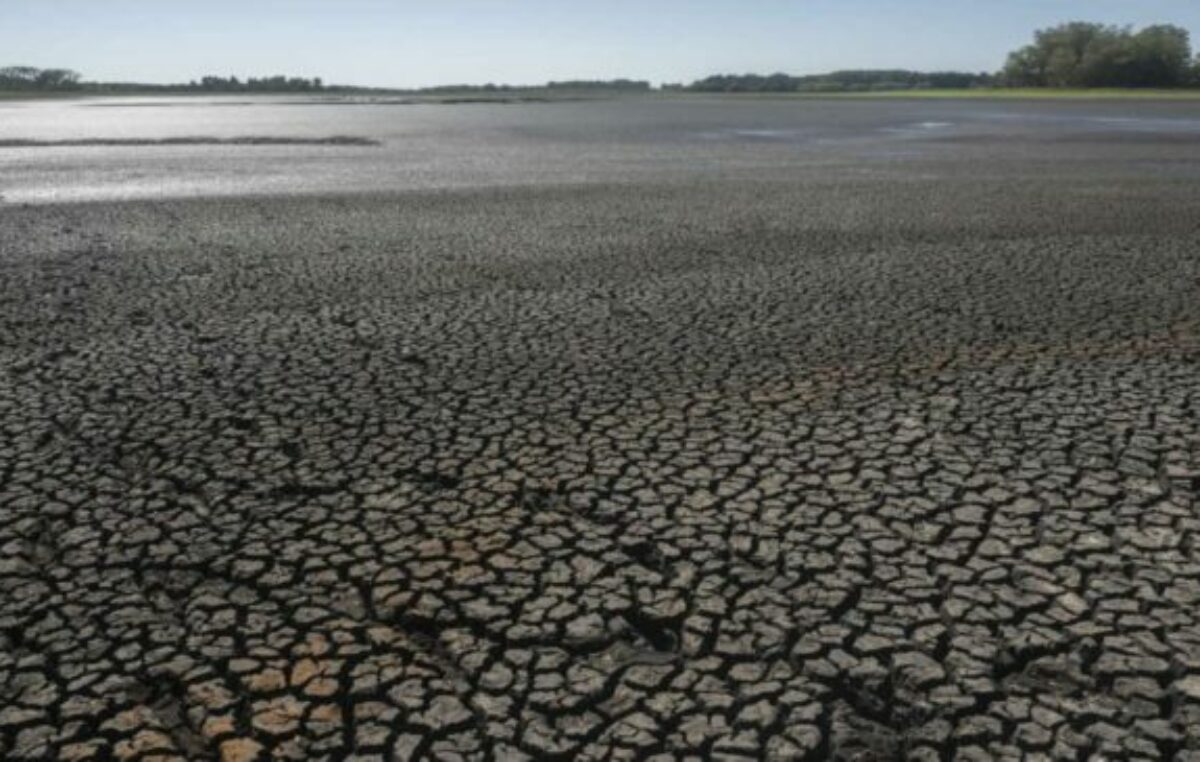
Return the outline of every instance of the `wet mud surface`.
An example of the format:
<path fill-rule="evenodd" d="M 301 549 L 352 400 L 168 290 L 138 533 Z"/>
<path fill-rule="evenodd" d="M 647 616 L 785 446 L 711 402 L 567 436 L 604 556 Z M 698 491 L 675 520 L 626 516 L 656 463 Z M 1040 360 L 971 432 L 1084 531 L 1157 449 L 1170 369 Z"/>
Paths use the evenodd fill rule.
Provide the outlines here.
<path fill-rule="evenodd" d="M 0 757 L 7 759 L 983 759 L 1198 758 L 1200 754 L 1200 340 L 1200 197 L 1185 146 L 1112 145 L 1012 150 L 1005 162 L 974 153 L 891 163 L 675 180 L 328 196 L 0 206 Z"/>

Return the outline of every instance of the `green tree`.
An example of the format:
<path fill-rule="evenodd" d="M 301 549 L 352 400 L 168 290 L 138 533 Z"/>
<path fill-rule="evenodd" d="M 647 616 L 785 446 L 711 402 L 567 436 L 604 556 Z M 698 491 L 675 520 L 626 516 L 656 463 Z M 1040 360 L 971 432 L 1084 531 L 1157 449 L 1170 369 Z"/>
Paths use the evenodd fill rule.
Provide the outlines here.
<path fill-rule="evenodd" d="M 1191 47 L 1188 31 L 1174 25 L 1157 25 L 1144 28 L 1131 39 L 1132 59 L 1129 65 L 1132 84 L 1147 86 L 1181 86 L 1188 81 Z"/>
<path fill-rule="evenodd" d="M 22 66 L 0 67 L 0 89 L 49 91 L 77 89 L 81 75 L 73 71 L 66 69 L 48 69 L 44 70 L 34 67 Z"/>
<path fill-rule="evenodd" d="M 1005 83 L 1014 87 L 1023 87 L 1044 86 L 1046 82 L 1046 59 L 1042 51 L 1035 46 L 1030 45 L 1013 52 L 1009 56 L 1001 76 Z"/>
<path fill-rule="evenodd" d="M 1071 87 L 1175 87 L 1188 83 L 1191 49 L 1188 31 L 1172 25 L 1149 26 L 1136 33 L 1127 28 L 1080 22 L 1074 22 L 1036 31 L 1034 43 L 1010 54 L 1002 74 L 1005 83 L 1014 86 Z"/>

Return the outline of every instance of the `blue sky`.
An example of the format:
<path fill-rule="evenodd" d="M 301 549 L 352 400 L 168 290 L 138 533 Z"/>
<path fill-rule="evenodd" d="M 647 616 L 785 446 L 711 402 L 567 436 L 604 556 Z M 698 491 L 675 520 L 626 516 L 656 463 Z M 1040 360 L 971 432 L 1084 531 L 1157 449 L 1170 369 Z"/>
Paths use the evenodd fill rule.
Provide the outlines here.
<path fill-rule="evenodd" d="M 540 83 L 549 79 L 631 77 L 663 81 L 688 81 L 711 73 L 783 71 L 802 75 L 842 68 L 997 69 L 1008 51 L 1028 40 L 1034 29 L 1067 20 L 1082 19 L 1122 24 L 1175 23 L 1190 29 L 1200 45 L 1200 0 L 422 0 L 0 0 L 0 65 L 66 66 L 94 79 L 157 82 L 185 81 L 206 74 L 323 76 L 329 82 L 366 85 L 418 86 L 466 82 Z"/>

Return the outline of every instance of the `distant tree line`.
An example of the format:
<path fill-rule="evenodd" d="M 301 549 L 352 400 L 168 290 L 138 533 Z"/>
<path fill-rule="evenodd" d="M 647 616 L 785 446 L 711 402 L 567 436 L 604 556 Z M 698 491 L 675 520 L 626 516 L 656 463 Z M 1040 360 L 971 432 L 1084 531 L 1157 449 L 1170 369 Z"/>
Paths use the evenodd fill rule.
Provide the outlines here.
<path fill-rule="evenodd" d="M 170 92 L 255 92 L 278 93 L 325 91 L 326 87 L 320 77 L 311 79 L 279 76 L 241 80 L 235 76 L 228 77 L 208 76 L 186 84 L 154 85 L 139 83 L 120 83 L 84 82 L 79 73 L 66 69 L 42 69 L 26 66 L 0 67 L 0 91 L 57 92 L 131 92 L 135 91 Z"/>
<path fill-rule="evenodd" d="M 617 91 L 646 92 L 650 91 L 652 87 L 650 81 L 623 79 L 614 79 L 612 80 L 581 80 L 551 81 L 546 84 L 546 89 L 557 90 L 572 90 L 579 91 L 594 90 Z"/>
<path fill-rule="evenodd" d="M 243 81 L 235 76 L 226 78 L 215 76 L 205 76 L 198 81 L 193 81 L 187 85 L 186 89 L 208 92 L 255 92 L 278 93 L 323 91 L 324 87 L 322 79 L 318 77 L 311 79 L 278 75 L 272 77 L 258 78 L 249 78 Z"/>
<path fill-rule="evenodd" d="M 553 81 L 540 85 L 516 85 L 489 83 L 481 85 L 456 84 L 422 88 L 404 91 L 410 93 L 433 95 L 476 93 L 506 93 L 520 91 L 543 90 L 570 91 L 607 91 L 648 92 L 653 88 L 649 81 L 621 79 L 611 80 L 581 80 Z"/>
<path fill-rule="evenodd" d="M 1036 31 L 1033 43 L 1011 54 L 1001 73 L 925 72 L 902 70 L 859 70 L 807 76 L 792 76 L 782 73 L 711 76 L 688 85 L 668 85 L 665 89 L 707 92 L 838 92 L 995 87 L 1153 87 L 1157 88 L 1200 87 L 1200 56 L 1193 58 L 1188 30 L 1172 25 L 1154 25 L 1135 31 L 1131 28 L 1081 22 L 1074 22 Z"/>
<path fill-rule="evenodd" d="M 1193 60 L 1188 30 L 1172 25 L 1148 26 L 1135 33 L 1131 28 L 1080 22 L 1073 22 L 1037 31 L 1033 43 L 1010 54 L 1002 74 L 1004 83 L 1011 86 L 1038 87 L 1175 87 L 1200 84 L 1200 58 Z"/>
<path fill-rule="evenodd" d="M 1031 44 L 1012 53 L 1000 73 L 924 72 L 897 69 L 839 71 L 818 75 L 794 76 L 782 73 L 769 74 L 715 75 L 692 83 L 663 85 L 663 90 L 687 90 L 699 92 L 855 92 L 999 87 L 1200 87 L 1200 56 L 1194 57 L 1188 31 L 1173 25 L 1153 25 L 1134 32 L 1132 28 L 1082 22 L 1073 22 L 1037 31 Z M 22 91 L 114 93 L 153 92 L 282 93 L 314 92 L 337 93 L 411 93 L 415 94 L 500 93 L 535 90 L 613 92 L 646 92 L 653 89 L 648 81 L 626 79 L 553 81 L 540 86 L 517 86 L 500 84 L 456 85 L 409 90 L 328 86 L 319 78 L 284 77 L 248 78 L 209 76 L 184 84 L 164 85 L 86 82 L 72 70 L 14 66 L 0 69 L 0 91 Z"/>
<path fill-rule="evenodd" d="M 947 72 L 920 72 L 904 70 L 852 70 L 819 75 L 795 76 L 779 73 L 768 75 L 716 75 L 695 82 L 685 88 L 693 91 L 704 92 L 841 92 L 982 87 L 994 86 L 995 76 L 987 73 Z"/>
<path fill-rule="evenodd" d="M 42 69 L 26 66 L 12 66 L 0 68 L 0 90 L 13 91 L 68 91 L 78 89 L 81 77 L 78 73 L 67 69 Z"/>

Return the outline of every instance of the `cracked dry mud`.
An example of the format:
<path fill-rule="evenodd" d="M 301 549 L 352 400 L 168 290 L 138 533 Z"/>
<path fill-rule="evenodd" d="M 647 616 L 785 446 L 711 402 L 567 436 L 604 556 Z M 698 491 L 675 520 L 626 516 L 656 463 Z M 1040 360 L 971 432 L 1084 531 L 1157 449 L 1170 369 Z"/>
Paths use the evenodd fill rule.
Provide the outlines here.
<path fill-rule="evenodd" d="M 802 181 L 779 174 L 710 183 L 473 190 L 354 197 L 111 203 L 0 209 L 0 757 L 7 759 L 789 759 L 1200 758 L 1200 421 L 1197 417 L 1200 207 L 1194 184 L 1122 165 L 1103 176 L 948 162 L 865 178 L 816 169 Z"/>

